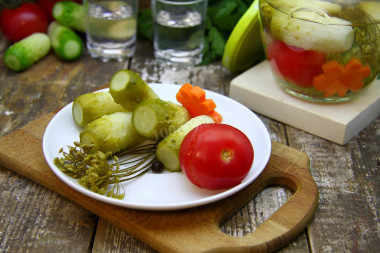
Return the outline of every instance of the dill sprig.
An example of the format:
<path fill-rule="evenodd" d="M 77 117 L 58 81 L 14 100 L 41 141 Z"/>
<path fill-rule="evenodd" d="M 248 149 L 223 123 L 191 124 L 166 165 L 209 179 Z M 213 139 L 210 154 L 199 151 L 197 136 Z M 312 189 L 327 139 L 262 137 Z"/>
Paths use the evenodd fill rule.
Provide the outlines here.
<path fill-rule="evenodd" d="M 126 150 L 115 155 L 110 152 L 105 153 L 101 151 L 94 150 L 95 146 L 82 144 L 78 142 L 74 142 L 74 146 L 67 146 L 68 150 L 67 152 L 60 148 L 59 153 L 63 156 L 54 158 L 54 164 L 65 174 L 77 180 L 80 185 L 96 193 L 110 197 L 120 199 L 124 198 L 125 192 L 121 183 L 138 177 L 144 174 L 150 170 L 153 163 L 157 161 L 155 157 L 155 152 L 157 143 L 143 145 L 132 149 Z M 109 191 L 108 190 L 108 185 L 113 185 Z M 119 157 L 127 157 L 119 161 Z"/>

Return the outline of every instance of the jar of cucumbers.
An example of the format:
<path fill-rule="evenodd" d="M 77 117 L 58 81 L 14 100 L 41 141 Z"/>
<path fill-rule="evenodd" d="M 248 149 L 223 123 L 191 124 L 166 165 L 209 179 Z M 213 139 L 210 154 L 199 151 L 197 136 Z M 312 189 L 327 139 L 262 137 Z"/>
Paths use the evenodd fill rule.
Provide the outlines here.
<path fill-rule="evenodd" d="M 380 1 L 340 0 L 260 0 L 259 6 L 262 37 L 267 59 L 277 82 L 281 88 L 290 94 L 310 101 L 332 103 L 348 101 L 358 96 L 378 77 L 380 70 Z"/>

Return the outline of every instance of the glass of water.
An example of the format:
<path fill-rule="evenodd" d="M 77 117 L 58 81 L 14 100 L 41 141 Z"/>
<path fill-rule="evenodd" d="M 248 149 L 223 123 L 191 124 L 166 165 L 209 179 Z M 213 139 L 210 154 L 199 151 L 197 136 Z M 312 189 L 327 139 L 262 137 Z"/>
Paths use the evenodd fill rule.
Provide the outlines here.
<path fill-rule="evenodd" d="M 195 65 L 200 63 L 203 56 L 204 40 L 207 6 L 207 0 L 151 0 L 152 13 L 154 25 L 154 49 L 155 57 L 158 59 L 174 63 L 190 65 Z"/>
<path fill-rule="evenodd" d="M 103 61 L 106 62 L 112 59 L 122 61 L 134 55 L 136 44 L 137 22 L 138 0 L 84 0 L 84 4 L 86 16 L 86 29 L 87 47 L 91 56 L 95 58 L 99 58 Z"/>

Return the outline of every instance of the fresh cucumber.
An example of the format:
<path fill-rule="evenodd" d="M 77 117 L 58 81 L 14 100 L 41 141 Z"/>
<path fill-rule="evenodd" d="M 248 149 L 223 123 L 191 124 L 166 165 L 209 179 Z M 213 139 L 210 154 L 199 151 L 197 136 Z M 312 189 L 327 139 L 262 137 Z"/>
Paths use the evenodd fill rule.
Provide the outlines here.
<path fill-rule="evenodd" d="M 81 32 L 85 32 L 85 14 L 84 10 L 83 5 L 74 2 L 68 1 L 60 1 L 62 2 L 57 2 L 54 6 L 52 10 L 52 15 L 56 21 L 62 25 L 69 27 L 73 29 Z"/>
<path fill-rule="evenodd" d="M 51 22 L 48 28 L 48 34 L 51 41 L 52 48 L 57 56 L 61 59 L 69 61 L 74 60 L 78 58 L 82 55 L 84 48 L 83 43 L 81 39 L 74 31 L 67 27 L 61 25 L 54 21 L 55 22 Z"/>
<path fill-rule="evenodd" d="M 91 122 L 105 115 L 112 114 L 116 112 L 127 112 L 127 110 L 120 105 L 115 102 L 109 92 L 97 92 L 93 93 L 88 93 L 78 96 L 73 102 L 72 109 L 72 113 L 74 121 L 79 127 L 84 127 Z"/>
<path fill-rule="evenodd" d="M 305 10 L 306 11 L 297 11 L 297 13 L 293 13 L 293 16 L 277 11 L 273 13 L 271 24 L 271 30 L 274 36 L 286 43 L 286 44 L 308 50 L 314 50 L 328 53 L 343 52 L 351 48 L 354 42 L 354 32 L 348 21 L 334 17 L 325 16 Z"/>
<path fill-rule="evenodd" d="M 188 121 L 190 118 L 188 111 L 184 107 L 177 104 L 159 99 L 147 99 L 140 103 L 133 112 L 132 122 L 136 130 L 143 136 L 153 140 L 159 140 L 165 138 L 168 134 L 172 132 Z"/>
<path fill-rule="evenodd" d="M 41 33 L 34 33 L 9 47 L 4 54 L 4 62 L 7 67 L 12 70 L 18 72 L 26 69 L 33 65 L 33 64 L 47 55 L 51 48 L 51 43 L 49 38 L 47 34 Z"/>
<path fill-rule="evenodd" d="M 186 135 L 193 129 L 198 126 L 202 124 L 209 123 L 215 123 L 211 117 L 205 115 L 201 115 L 191 119 L 176 130 L 168 135 L 165 139 L 158 144 L 156 152 L 157 159 L 163 164 L 165 169 L 171 172 L 176 172 L 181 170 L 180 166 L 179 157 L 179 153 L 182 142 Z"/>
<path fill-rule="evenodd" d="M 115 73 L 112 77 L 110 81 L 110 92 L 115 101 L 121 105 L 128 110 L 134 110 L 139 103 L 149 98 L 159 98 L 155 93 L 144 80 L 140 77 L 138 73 L 130 70 L 120 70 Z"/>
<path fill-rule="evenodd" d="M 88 145 L 93 144 L 96 151 L 109 152 L 116 153 L 118 152 L 134 146 L 142 142 L 144 139 L 134 128 L 132 122 L 132 112 L 117 112 L 112 114 L 104 116 L 100 118 L 93 121 L 86 126 L 80 134 L 80 143 Z"/>

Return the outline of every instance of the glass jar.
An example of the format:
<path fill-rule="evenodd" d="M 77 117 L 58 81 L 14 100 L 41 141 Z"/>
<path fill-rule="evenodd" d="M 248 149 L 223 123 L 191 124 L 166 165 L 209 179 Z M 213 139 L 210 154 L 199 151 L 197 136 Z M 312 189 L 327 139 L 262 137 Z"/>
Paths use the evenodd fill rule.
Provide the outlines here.
<path fill-rule="evenodd" d="M 281 88 L 290 94 L 309 101 L 334 103 L 348 101 L 354 98 L 364 91 L 376 78 L 380 71 L 380 1 L 330 0 L 260 0 L 259 5 L 260 19 L 262 38 L 267 59 L 277 82 Z"/>

